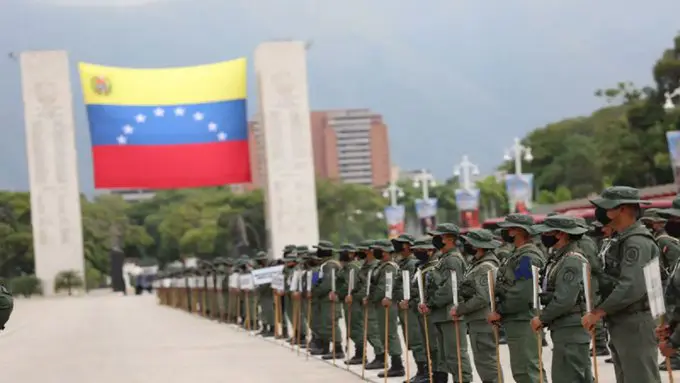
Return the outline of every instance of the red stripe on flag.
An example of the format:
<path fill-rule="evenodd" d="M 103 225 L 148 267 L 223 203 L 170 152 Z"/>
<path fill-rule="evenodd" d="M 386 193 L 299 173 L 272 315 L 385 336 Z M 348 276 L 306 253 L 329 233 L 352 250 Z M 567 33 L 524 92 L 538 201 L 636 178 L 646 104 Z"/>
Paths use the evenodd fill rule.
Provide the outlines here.
<path fill-rule="evenodd" d="M 134 188 L 167 189 L 216 186 L 251 182 L 249 146 L 247 141 L 225 141 L 216 143 L 173 145 L 152 145 L 148 146 L 132 145 L 102 145 L 93 147 L 94 179 L 96 188 Z"/>

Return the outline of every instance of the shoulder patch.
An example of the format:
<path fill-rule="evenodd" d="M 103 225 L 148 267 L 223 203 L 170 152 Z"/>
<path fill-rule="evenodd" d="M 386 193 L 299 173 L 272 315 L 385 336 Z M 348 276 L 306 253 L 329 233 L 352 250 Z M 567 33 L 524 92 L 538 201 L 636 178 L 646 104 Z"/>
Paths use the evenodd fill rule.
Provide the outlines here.
<path fill-rule="evenodd" d="M 563 281 L 569 284 L 571 284 L 576 278 L 576 274 L 578 271 L 573 267 L 567 266 L 569 267 L 565 267 L 565 271 L 563 275 Z"/>
<path fill-rule="evenodd" d="M 479 282 L 480 286 L 484 287 L 488 287 L 488 276 L 484 275 L 483 276 L 479 278 Z"/>
<path fill-rule="evenodd" d="M 638 246 L 632 245 L 627 247 L 624 253 L 624 262 L 630 265 L 632 265 L 638 263 L 640 256 L 640 250 Z"/>

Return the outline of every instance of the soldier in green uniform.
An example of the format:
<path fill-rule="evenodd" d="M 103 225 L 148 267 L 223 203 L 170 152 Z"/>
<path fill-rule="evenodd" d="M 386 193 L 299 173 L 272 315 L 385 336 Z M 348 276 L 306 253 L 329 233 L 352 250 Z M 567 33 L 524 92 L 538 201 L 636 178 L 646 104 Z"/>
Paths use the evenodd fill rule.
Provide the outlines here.
<path fill-rule="evenodd" d="M 671 274 L 680 257 L 680 241 L 677 240 L 680 238 L 680 198 L 676 197 L 671 208 L 663 210 L 651 209 L 647 209 L 643 217 L 643 222 L 651 230 L 655 237 L 659 246 L 661 253 L 662 279 Z M 671 368 L 674 370 L 680 370 L 680 355 L 675 355 L 671 357 Z M 645 221 L 645 217 L 656 214 L 664 222 L 657 222 L 650 224 Z M 665 361 L 659 364 L 660 370 L 665 371 L 667 367 Z M 659 227 L 662 223 L 664 227 Z M 670 312 L 674 308 L 669 308 Z"/>
<path fill-rule="evenodd" d="M 459 292 L 460 298 L 459 305 L 451 309 L 450 314 L 455 321 L 464 316 L 469 332 L 472 352 L 476 370 L 483 383 L 503 383 L 498 381 L 498 377 L 504 374 L 498 372 L 498 361 L 496 355 L 496 345 L 492 327 L 487 321 L 487 317 L 490 311 L 490 300 L 488 279 L 489 271 L 496 271 L 500 263 L 493 252 L 502 244 L 495 239 L 490 231 L 483 229 L 475 229 L 462 236 L 464 243 L 464 252 L 473 257 L 472 261 L 465 274 Z"/>
<path fill-rule="evenodd" d="M 341 318 L 341 309 L 342 305 L 338 302 L 335 303 L 331 300 L 332 282 L 333 275 L 336 279 L 336 289 L 337 287 L 337 277 L 341 268 L 340 262 L 333 258 L 334 250 L 333 244 L 328 241 L 320 241 L 317 247 L 317 256 L 322 263 L 319 268 L 319 277 L 317 282 L 312 289 L 312 296 L 313 302 L 317 302 L 318 308 L 314 317 L 316 333 L 321 347 L 311 351 L 312 355 L 322 355 L 326 359 L 340 359 L 344 358 L 344 354 L 342 346 L 342 335 L 339 325 L 339 321 Z M 335 331 L 335 344 L 331 344 L 332 340 L 333 331 Z M 334 317 L 335 322 L 331 321 Z"/>
<path fill-rule="evenodd" d="M 256 287 L 258 301 L 261 315 L 260 318 L 262 325 L 262 329 L 258 335 L 265 337 L 273 337 L 275 334 L 274 300 L 273 292 L 270 284 L 264 284 Z M 274 266 L 275 262 L 269 259 L 266 253 L 261 251 L 257 253 L 257 258 L 263 268 Z"/>
<path fill-rule="evenodd" d="M 603 271 L 603 265 L 602 260 L 599 256 L 599 248 L 597 242 L 590 236 L 586 234 L 591 231 L 591 228 L 584 219 L 576 216 L 575 220 L 578 225 L 587 231 L 577 242 L 577 246 L 588 261 L 591 271 L 591 293 L 594 306 L 600 303 L 600 292 L 598 280 L 599 276 Z M 595 331 L 595 352 L 597 356 L 610 356 L 607 346 L 607 333 L 604 325 L 604 321 L 600 321 L 596 324 Z"/>
<path fill-rule="evenodd" d="M 375 359 L 366 364 L 366 369 L 371 370 L 384 368 L 384 348 L 379 333 L 376 314 L 372 307 L 365 298 L 368 286 L 371 282 L 369 276 L 378 264 L 369 247 L 374 243 L 370 240 L 360 242 L 357 246 L 357 257 L 362 261 L 356 286 L 353 295 L 349 301 L 352 304 L 359 304 L 362 311 L 362 326 L 367 327 L 367 343 L 370 344 L 374 351 Z M 356 354 L 349 364 L 362 364 L 364 359 L 356 360 Z M 366 309 L 368 323 L 364 324 L 363 320 L 364 316 L 363 313 Z M 363 354 L 365 345 L 362 346 L 362 358 Z"/>
<path fill-rule="evenodd" d="M 419 326 L 418 319 L 419 315 L 417 310 L 411 309 L 409 301 L 404 300 L 404 296 L 396 297 L 394 298 L 399 301 L 400 317 L 400 322 L 405 339 L 408 333 L 408 343 L 409 349 L 412 353 L 417 367 L 417 371 L 414 377 L 410 378 L 407 382 L 413 382 L 427 377 L 427 357 L 424 343 Z M 407 270 L 411 279 L 415 274 L 419 261 L 414 255 L 411 249 L 414 242 L 414 238 L 407 234 L 402 234 L 391 241 L 396 253 L 401 255 L 398 265 L 402 271 Z M 402 293 L 404 281 L 401 278 L 401 273 L 398 278 Z M 412 295 L 415 290 L 417 294 L 417 290 L 410 289 Z M 408 328 L 405 327 L 408 322 Z"/>
<path fill-rule="evenodd" d="M 286 339 L 288 338 L 289 334 L 294 334 L 294 329 L 292 329 L 293 321 L 293 308 L 291 290 L 291 284 L 293 275 L 296 265 L 296 252 L 295 254 L 296 246 L 294 245 L 287 245 L 284 249 L 283 259 L 284 263 L 283 275 L 284 279 L 284 291 L 279 293 L 281 300 L 281 311 L 283 314 L 284 318 L 282 318 L 282 331 L 281 338 Z"/>
<path fill-rule="evenodd" d="M 228 316 L 231 310 L 230 303 L 229 280 L 229 276 L 231 272 L 233 261 L 228 258 L 225 259 L 221 259 L 218 267 L 219 273 L 218 281 L 221 293 L 221 308 L 220 308 L 222 315 L 220 320 L 228 322 L 232 320 Z"/>
<path fill-rule="evenodd" d="M 363 353 L 363 313 L 359 302 L 354 303 L 350 295 L 353 295 L 359 278 L 360 262 L 357 261 L 356 256 L 357 248 L 352 244 L 343 244 L 340 249 L 339 258 L 342 268 L 338 277 L 337 296 L 335 297 L 337 304 L 345 304 L 344 310 L 345 316 L 345 327 L 349 337 L 354 344 L 355 350 L 353 357 L 345 362 L 349 364 L 361 364 Z M 354 284 L 350 292 L 350 275 L 353 275 Z M 347 349 L 349 352 L 349 344 L 346 344 Z"/>
<path fill-rule="evenodd" d="M 495 250 L 495 254 L 500 263 L 502 262 L 511 255 L 514 250 L 514 246 L 511 241 L 507 241 L 502 234 L 503 230 L 499 228 L 494 231 L 497 240 L 500 240 L 501 244 L 499 248 Z M 507 341 L 504 328 L 502 325 L 498 327 L 499 331 L 499 344 L 507 344 Z"/>
<path fill-rule="evenodd" d="M 5 287 L 4 281 L 0 281 L 0 331 L 4 330 L 5 326 L 9 319 L 13 310 L 14 304 L 12 295 L 9 290 Z"/>
<path fill-rule="evenodd" d="M 387 372 L 387 377 L 400 377 L 405 375 L 405 372 L 402 360 L 402 349 L 397 327 L 398 309 L 394 297 L 399 295 L 400 288 L 396 282 L 399 271 L 399 267 L 391 258 L 394 248 L 389 240 L 377 240 L 370 246 L 375 258 L 381 262 L 375 269 L 372 275 L 371 288 L 370 296 L 367 299 L 372 306 L 376 314 L 381 341 L 387 352 L 390 357 L 390 367 Z M 386 295 L 388 284 L 391 284 L 392 292 L 392 300 Z M 384 371 L 378 374 L 379 377 L 384 377 Z M 385 328 L 387 328 L 387 339 L 385 336 Z"/>
<path fill-rule="evenodd" d="M 547 218 L 543 223 L 533 227 L 534 232 L 541 234 L 541 241 L 546 248 L 552 249 L 552 254 L 541 276 L 542 293 L 540 297 L 543 308 L 540 313 L 531 320 L 531 327 L 537 332 L 544 328 L 550 329 L 553 346 L 551 379 L 553 383 L 591 383 L 593 379 L 589 351 L 590 335 L 580 324 L 581 315 L 585 308 L 583 269 L 588 266 L 589 261 L 578 246 L 579 241 L 587 229 L 571 216 L 556 215 Z"/>
<path fill-rule="evenodd" d="M 519 383 L 538 383 L 540 378 L 539 354 L 537 344 L 537 335 L 533 332 L 530 323 L 535 314 L 533 307 L 533 275 L 532 266 L 543 267 L 544 263 L 544 257 L 532 240 L 534 220 L 531 216 L 513 213 L 507 216 L 499 225 L 503 229 L 502 234 L 505 241 L 513 243 L 515 249 L 511 256 L 502 261 L 497 273 L 497 279 L 495 287 L 496 305 L 496 312 L 490 313 L 487 319 L 492 324 L 501 324 L 505 327 L 512 374 L 515 381 Z"/>
<path fill-rule="evenodd" d="M 307 327 L 307 318 L 306 314 L 307 300 L 306 277 L 306 273 L 309 268 L 310 256 L 308 247 L 304 245 L 298 245 L 295 252 L 297 256 L 295 269 L 292 271 L 298 273 L 297 285 L 292 287 L 292 299 L 297 302 L 293 306 L 298 319 L 293 333 L 293 337 L 290 343 L 302 347 L 306 347 L 305 334 Z M 315 302 L 312 298 L 312 310 L 314 310 Z M 311 327 L 314 333 L 314 320 Z"/>
<path fill-rule="evenodd" d="M 623 186 L 614 186 L 604 190 L 599 197 L 590 201 L 595 207 L 595 216 L 603 225 L 611 227 L 616 233 L 605 256 L 605 268 L 599 282 L 603 301 L 591 312 L 582 317 L 582 325 L 591 332 L 598 321 L 604 318 L 610 335 L 610 350 L 612 354 L 617 382 L 644 382 L 657 383 L 661 381 L 657 364 L 658 353 L 656 340 L 654 335 L 655 323 L 650 311 L 647 297 L 643 268 L 649 261 L 659 256 L 659 249 L 652 235 L 638 220 L 641 212 L 640 205 L 648 202 L 641 200 L 637 189 Z"/>
<path fill-rule="evenodd" d="M 472 370 L 468 352 L 467 335 L 467 327 L 464 321 L 458 321 L 460 338 L 456 334 L 454 322 L 450 315 L 450 309 L 453 305 L 452 286 L 452 271 L 456 272 L 458 284 L 463 281 L 466 265 L 463 255 L 459 253 L 456 244 L 461 229 L 451 223 L 443 223 L 437 225 L 434 230 L 427 233 L 432 236 L 432 243 L 439 251 L 438 255 L 439 261 L 434 269 L 433 278 L 428 278 L 426 289 L 427 293 L 427 302 L 419 304 L 419 312 L 428 313 L 435 325 L 437 343 L 440 358 L 433 370 L 433 378 L 435 382 L 448 382 L 448 374 L 452 374 L 455 382 L 461 381 L 458 375 L 458 343 L 460 346 L 460 355 L 462 375 L 462 382 L 472 382 Z"/>
<path fill-rule="evenodd" d="M 440 352 L 436 340 L 436 331 L 434 323 L 430 315 L 425 313 L 418 316 L 418 321 L 421 337 L 425 345 L 426 356 L 427 356 L 428 346 L 430 359 L 424 367 L 426 370 L 426 375 L 410 383 L 424 383 L 429 382 L 429 377 L 430 369 L 433 369 L 433 379 L 436 375 L 441 383 L 443 378 L 448 378 L 447 374 L 435 374 L 438 364 L 441 359 Z M 426 287 L 429 281 L 434 278 L 435 269 L 439 262 L 436 252 L 436 248 L 432 244 L 432 237 L 425 237 L 414 241 L 413 249 L 415 257 L 419 260 L 417 269 L 423 282 L 424 293 L 427 294 Z M 425 302 L 421 302 L 419 294 L 418 279 L 417 273 L 412 277 L 411 290 L 411 300 L 409 303 L 411 310 L 419 312 L 420 303 L 426 304 L 427 296 L 425 296 Z"/>

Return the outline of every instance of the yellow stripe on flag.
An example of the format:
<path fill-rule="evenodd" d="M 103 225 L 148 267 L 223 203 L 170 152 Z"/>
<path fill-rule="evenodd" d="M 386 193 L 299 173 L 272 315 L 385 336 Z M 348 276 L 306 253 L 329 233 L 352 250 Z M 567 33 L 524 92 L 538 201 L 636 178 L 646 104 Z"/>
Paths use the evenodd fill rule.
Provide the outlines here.
<path fill-rule="evenodd" d="M 156 69 L 142 69 L 111 67 L 79 62 L 79 70 L 85 104 L 124 105 L 144 106 L 149 105 L 181 105 L 246 99 L 246 58 L 240 58 L 234 60 L 200 66 Z"/>

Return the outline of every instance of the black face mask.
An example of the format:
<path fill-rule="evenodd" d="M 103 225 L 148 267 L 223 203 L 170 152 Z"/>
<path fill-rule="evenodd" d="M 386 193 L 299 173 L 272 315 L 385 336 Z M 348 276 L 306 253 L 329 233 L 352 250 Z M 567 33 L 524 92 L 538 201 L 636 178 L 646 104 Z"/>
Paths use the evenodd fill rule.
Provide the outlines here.
<path fill-rule="evenodd" d="M 466 244 L 463 245 L 463 252 L 467 254 L 473 256 L 477 254 L 477 249 L 472 246 L 471 245 L 466 243 Z"/>
<path fill-rule="evenodd" d="M 394 241 L 393 244 L 393 246 L 395 250 L 395 252 L 399 253 L 403 250 L 404 246 L 404 244 L 400 242 Z"/>
<path fill-rule="evenodd" d="M 607 215 L 607 210 L 599 207 L 596 207 L 595 212 L 595 219 L 604 225 L 610 224 L 611 220 Z"/>
<path fill-rule="evenodd" d="M 508 230 L 502 230 L 501 232 L 501 236 L 504 242 L 509 243 L 513 243 L 514 241 L 514 237 L 510 236 Z"/>
<path fill-rule="evenodd" d="M 541 235 L 541 241 L 544 246 L 548 248 L 552 248 L 558 241 L 558 240 L 556 236 L 548 235 Z"/>
<path fill-rule="evenodd" d="M 428 258 L 428 255 L 426 251 L 417 251 L 415 252 L 415 256 L 419 261 L 423 262 L 427 262 Z"/>
<path fill-rule="evenodd" d="M 343 251 L 339 253 L 339 260 L 342 262 L 348 262 L 351 260 L 349 254 L 349 252 Z"/>
<path fill-rule="evenodd" d="M 373 252 L 374 257 L 379 260 L 381 260 L 383 256 L 383 250 L 378 249 L 374 249 Z"/>
<path fill-rule="evenodd" d="M 680 222 L 668 221 L 665 225 L 665 229 L 667 233 L 671 236 L 676 238 L 680 238 Z"/>
<path fill-rule="evenodd" d="M 366 252 L 362 251 L 360 251 L 356 253 L 357 257 L 362 260 L 366 259 L 367 255 Z"/>
<path fill-rule="evenodd" d="M 444 246 L 443 238 L 440 236 L 434 236 L 432 239 L 432 243 L 435 248 L 439 250 L 443 248 Z"/>

